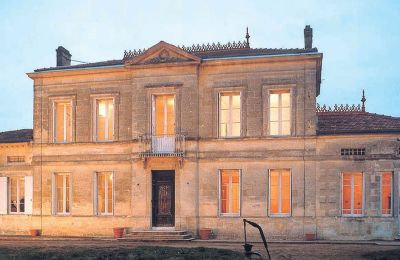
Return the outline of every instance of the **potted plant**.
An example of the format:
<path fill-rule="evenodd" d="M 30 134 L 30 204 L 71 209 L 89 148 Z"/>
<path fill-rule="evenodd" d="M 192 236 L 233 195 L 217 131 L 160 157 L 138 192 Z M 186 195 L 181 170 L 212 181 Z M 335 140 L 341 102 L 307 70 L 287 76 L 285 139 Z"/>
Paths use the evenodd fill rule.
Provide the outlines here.
<path fill-rule="evenodd" d="M 200 239 L 205 240 L 209 240 L 211 238 L 212 230 L 213 229 L 207 228 L 201 228 L 199 231 L 199 235 Z"/>
<path fill-rule="evenodd" d="M 33 237 L 39 236 L 40 234 L 40 230 L 38 229 L 30 229 L 30 235 Z"/>
<path fill-rule="evenodd" d="M 122 236 L 124 232 L 124 228 L 122 227 L 115 227 L 114 229 L 113 227 L 114 238 L 119 239 L 117 238 L 122 238 Z"/>

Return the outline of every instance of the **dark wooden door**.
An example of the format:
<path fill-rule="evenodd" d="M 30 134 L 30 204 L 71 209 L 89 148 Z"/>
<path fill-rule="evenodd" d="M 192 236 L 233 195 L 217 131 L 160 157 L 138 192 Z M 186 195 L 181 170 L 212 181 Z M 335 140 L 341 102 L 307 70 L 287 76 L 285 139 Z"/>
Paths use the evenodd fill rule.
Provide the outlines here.
<path fill-rule="evenodd" d="M 154 227 L 170 227 L 175 225 L 175 176 L 174 171 L 152 171 L 152 223 Z"/>

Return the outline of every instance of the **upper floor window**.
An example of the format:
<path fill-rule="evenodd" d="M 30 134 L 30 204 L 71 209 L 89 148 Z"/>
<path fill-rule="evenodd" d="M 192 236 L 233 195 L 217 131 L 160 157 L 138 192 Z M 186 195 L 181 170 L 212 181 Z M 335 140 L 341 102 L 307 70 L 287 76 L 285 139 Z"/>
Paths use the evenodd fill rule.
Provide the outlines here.
<path fill-rule="evenodd" d="M 70 101 L 56 101 L 58 102 L 54 102 L 54 112 L 53 110 L 54 120 L 53 118 L 54 123 L 53 134 L 54 142 L 58 143 L 62 143 L 71 142 L 72 140 L 72 106 Z"/>
<path fill-rule="evenodd" d="M 240 213 L 240 170 L 221 170 L 220 173 L 220 213 L 223 215 L 239 215 Z"/>
<path fill-rule="evenodd" d="M 381 176 L 381 214 L 384 215 L 391 215 L 392 213 L 392 203 L 393 205 L 392 199 L 393 201 L 392 194 L 392 186 L 393 188 L 392 180 L 392 176 L 393 176 L 392 172 L 383 172 Z"/>
<path fill-rule="evenodd" d="M 291 212 L 291 177 L 290 170 L 284 169 L 279 170 L 275 169 L 270 171 L 269 176 L 269 211 L 270 215 L 275 216 L 289 216 Z"/>
<path fill-rule="evenodd" d="M 220 93 L 219 98 L 219 137 L 240 137 L 241 127 L 241 100 L 240 93 L 236 92 L 234 93 Z"/>
<path fill-rule="evenodd" d="M 96 141 L 112 141 L 114 136 L 114 98 L 110 98 L 106 99 L 96 99 L 96 116 L 95 129 Z"/>
<path fill-rule="evenodd" d="M 282 91 L 280 92 L 274 92 L 270 93 L 269 98 L 269 123 L 270 135 L 290 135 L 291 131 L 291 114 L 290 95 L 290 91 Z"/>
<path fill-rule="evenodd" d="M 342 173 L 342 215 L 355 216 L 361 216 L 363 213 L 363 173 L 359 172 L 354 172 L 350 173 Z"/>

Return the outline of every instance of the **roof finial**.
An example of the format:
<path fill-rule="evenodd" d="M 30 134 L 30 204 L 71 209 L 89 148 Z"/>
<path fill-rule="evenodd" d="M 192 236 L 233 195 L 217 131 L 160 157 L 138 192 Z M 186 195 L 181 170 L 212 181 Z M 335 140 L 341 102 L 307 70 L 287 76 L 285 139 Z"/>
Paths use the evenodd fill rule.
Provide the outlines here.
<path fill-rule="evenodd" d="M 361 103 L 362 101 L 362 112 L 365 112 L 365 101 L 366 101 L 364 89 L 363 88 Z"/>
<path fill-rule="evenodd" d="M 245 46 L 249 48 L 250 46 L 249 40 L 250 36 L 248 31 L 248 27 L 246 27 L 246 37 L 245 35 L 246 41 L 246 45 L 248 46 Z"/>

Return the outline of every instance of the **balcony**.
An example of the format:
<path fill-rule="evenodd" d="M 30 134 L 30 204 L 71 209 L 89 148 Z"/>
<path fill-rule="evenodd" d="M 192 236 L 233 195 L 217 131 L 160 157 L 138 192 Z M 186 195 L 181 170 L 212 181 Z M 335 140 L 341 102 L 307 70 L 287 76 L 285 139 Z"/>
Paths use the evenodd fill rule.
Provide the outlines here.
<path fill-rule="evenodd" d="M 185 136 L 180 134 L 173 135 L 143 135 L 138 138 L 142 146 L 139 156 L 143 158 L 150 157 L 184 157 L 185 151 Z"/>

